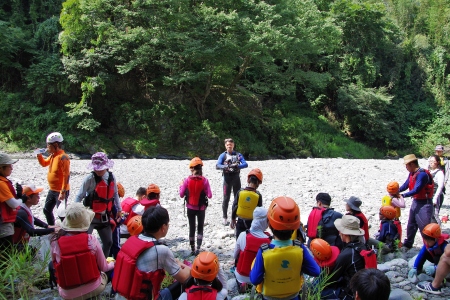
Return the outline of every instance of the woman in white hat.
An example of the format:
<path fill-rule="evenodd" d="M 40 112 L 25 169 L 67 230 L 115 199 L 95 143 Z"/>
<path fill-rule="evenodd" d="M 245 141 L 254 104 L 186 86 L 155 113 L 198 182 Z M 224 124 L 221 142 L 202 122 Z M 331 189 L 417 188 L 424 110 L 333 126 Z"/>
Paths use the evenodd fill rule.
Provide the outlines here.
<path fill-rule="evenodd" d="M 114 262 L 107 262 L 103 253 L 101 246 L 96 237 L 86 233 L 94 217 L 94 212 L 85 208 L 81 203 L 73 203 L 66 209 L 66 216 L 63 222 L 61 229 L 51 242 L 51 253 L 53 266 L 59 287 L 59 293 L 62 298 L 79 300 L 91 298 L 102 293 L 104 290 L 108 281 L 108 275 L 103 272 L 107 272 L 114 268 Z"/>
<path fill-rule="evenodd" d="M 11 181 L 7 177 L 11 175 L 13 168 L 13 164 L 17 162 L 17 160 L 13 160 L 6 154 L 0 152 L 0 252 L 11 247 L 14 230 L 14 225 L 17 213 L 17 207 L 19 207 L 22 201 L 19 199 L 22 195 L 22 188 L 20 185 L 16 185 L 17 193 L 13 186 Z"/>

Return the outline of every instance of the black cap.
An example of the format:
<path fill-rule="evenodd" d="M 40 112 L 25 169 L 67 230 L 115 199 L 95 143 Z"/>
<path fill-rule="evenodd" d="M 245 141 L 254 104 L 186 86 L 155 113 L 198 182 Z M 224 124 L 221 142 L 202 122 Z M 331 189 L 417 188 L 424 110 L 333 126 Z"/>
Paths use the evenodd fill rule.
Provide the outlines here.
<path fill-rule="evenodd" d="M 329 194 L 327 193 L 319 193 L 318 195 L 317 193 L 316 200 L 321 202 L 322 204 L 326 205 L 330 205 L 331 203 L 331 198 Z"/>

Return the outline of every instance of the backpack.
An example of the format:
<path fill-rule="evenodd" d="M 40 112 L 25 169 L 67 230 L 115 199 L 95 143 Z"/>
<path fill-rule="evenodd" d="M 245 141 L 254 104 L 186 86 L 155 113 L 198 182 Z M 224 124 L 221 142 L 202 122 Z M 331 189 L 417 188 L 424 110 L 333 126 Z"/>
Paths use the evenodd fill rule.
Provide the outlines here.
<path fill-rule="evenodd" d="M 94 197 L 95 191 L 95 187 L 94 190 L 88 192 L 86 196 L 84 197 L 83 201 L 83 205 L 92 209 L 92 205 Z M 97 175 L 93 170 L 92 172 L 91 172 L 94 177 L 96 185 L 102 180 L 102 177 Z M 110 172 L 108 171 L 109 174 L 107 182 L 107 183 L 108 188 L 110 184 L 113 180 L 112 172 Z"/>
<path fill-rule="evenodd" d="M 355 250 L 363 257 L 365 263 L 365 267 L 366 269 L 375 268 L 376 270 L 377 266 L 377 256 L 376 252 L 372 249 L 367 250 L 357 246 L 349 246 L 351 247 Z"/>
<path fill-rule="evenodd" d="M 208 198 L 202 187 L 199 197 L 198 202 L 197 204 L 189 202 L 189 188 L 186 188 L 185 193 L 185 202 L 199 207 L 203 206 L 208 207 Z M 195 178 L 195 179 L 188 178 L 187 180 L 198 180 L 200 179 Z M 202 178 L 201 180 L 203 180 L 203 176 Z"/>

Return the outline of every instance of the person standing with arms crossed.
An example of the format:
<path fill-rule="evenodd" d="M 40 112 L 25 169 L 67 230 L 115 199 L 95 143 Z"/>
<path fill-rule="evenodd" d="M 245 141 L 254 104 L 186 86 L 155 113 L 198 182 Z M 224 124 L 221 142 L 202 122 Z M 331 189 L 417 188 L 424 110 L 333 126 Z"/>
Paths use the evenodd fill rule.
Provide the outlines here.
<path fill-rule="evenodd" d="M 216 164 L 216 168 L 223 171 L 223 201 L 222 205 L 223 213 L 223 225 L 227 227 L 230 223 L 228 222 L 227 215 L 231 192 L 233 189 L 233 196 L 241 189 L 240 170 L 249 166 L 241 153 L 234 151 L 235 144 L 233 139 L 229 138 L 224 140 L 226 151 L 220 155 Z"/>
<path fill-rule="evenodd" d="M 34 152 L 37 156 L 39 163 L 42 167 L 49 167 L 47 178 L 49 185 L 49 191 L 47 195 L 43 211 L 47 221 L 48 225 L 55 225 L 55 219 L 53 214 L 53 210 L 55 206 L 59 207 L 61 201 L 65 200 L 65 205 L 67 205 L 67 199 L 69 195 L 70 162 L 69 157 L 62 148 L 63 136 L 58 132 L 52 132 L 46 137 L 47 149 L 36 149 Z M 51 155 L 45 159 L 42 154 L 46 151 Z"/>

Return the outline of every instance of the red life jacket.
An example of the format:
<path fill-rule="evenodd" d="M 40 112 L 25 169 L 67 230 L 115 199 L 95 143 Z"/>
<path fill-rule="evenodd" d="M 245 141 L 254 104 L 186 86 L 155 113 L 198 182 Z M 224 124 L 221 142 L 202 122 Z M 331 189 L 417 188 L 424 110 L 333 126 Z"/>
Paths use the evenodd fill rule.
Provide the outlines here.
<path fill-rule="evenodd" d="M 193 285 L 185 290 L 187 294 L 187 299 L 190 300 L 216 300 L 217 295 L 218 291 L 213 288 L 209 286 L 199 286 Z"/>
<path fill-rule="evenodd" d="M 113 176 L 111 172 L 109 172 L 108 183 L 107 185 L 104 180 L 98 181 L 95 188 L 93 196 L 92 205 L 92 209 L 96 214 L 101 213 L 105 211 L 108 213 L 107 214 L 111 211 L 114 199 L 114 189 L 115 183 L 113 179 L 112 181 Z"/>
<path fill-rule="evenodd" d="M 25 229 L 19 226 L 14 226 L 14 230 L 13 241 L 14 244 L 23 243 L 28 243 L 30 238 L 29 234 L 27 233 Z M 33 226 L 33 218 L 31 214 L 27 210 L 22 208 L 19 205 L 18 209 L 20 209 L 24 210 L 27 214 L 28 219 L 29 223 Z"/>
<path fill-rule="evenodd" d="M 135 198 L 128 197 L 121 202 L 122 211 L 128 213 L 128 216 L 124 222 L 125 225 L 129 223 L 127 222 L 133 217 L 137 215 L 132 209 L 133 207 L 134 206 L 139 203 L 139 200 L 133 199 Z"/>
<path fill-rule="evenodd" d="M 265 238 L 260 238 L 256 237 L 247 231 L 246 238 L 246 245 L 244 250 L 241 250 L 239 256 L 237 264 L 237 271 L 240 275 L 245 276 L 249 276 L 251 268 L 251 265 L 256 256 L 258 250 L 261 245 L 265 243 L 269 244 L 271 240 L 269 237 Z"/>
<path fill-rule="evenodd" d="M 427 183 L 419 192 L 412 196 L 414 199 L 419 200 L 424 200 L 431 199 L 433 198 L 434 186 L 434 182 L 432 176 L 429 171 L 422 168 L 419 168 L 412 176 L 410 172 L 409 179 L 409 183 L 408 187 L 410 191 L 413 190 L 415 185 L 417 176 L 421 172 L 425 172 L 428 176 L 428 181 Z"/>
<path fill-rule="evenodd" d="M 140 204 L 144 206 L 145 209 L 143 210 L 146 210 L 151 207 L 160 204 L 160 201 L 157 199 L 145 199 L 145 198 L 140 201 Z"/>
<path fill-rule="evenodd" d="M 53 259 L 53 264 L 55 271 L 58 285 L 64 289 L 71 289 L 97 280 L 100 276 L 100 272 L 97 264 L 96 257 L 91 251 L 88 246 L 88 241 L 89 235 L 86 233 L 81 233 L 71 236 L 62 236 L 57 240 L 60 250 L 60 263 Z"/>
<path fill-rule="evenodd" d="M 161 284 L 165 276 L 165 272 L 162 268 L 153 272 L 144 272 L 139 270 L 136 266 L 136 262 L 140 254 L 145 250 L 155 246 L 155 242 L 150 242 L 144 241 L 135 236 L 131 236 L 121 248 L 117 256 L 114 271 L 115 276 L 113 278 L 112 283 L 113 289 L 129 300 L 142 299 L 147 299 L 151 298 L 149 294 L 151 293 L 153 299 L 157 299 L 160 289 Z"/>
<path fill-rule="evenodd" d="M 316 238 L 317 236 L 317 228 L 319 223 L 322 218 L 322 214 L 325 210 L 325 208 L 313 207 L 313 209 L 310 214 L 308 218 L 307 227 L 307 236 L 310 238 Z"/>
<path fill-rule="evenodd" d="M 355 250 L 361 255 L 364 260 L 366 269 L 373 268 L 377 269 L 377 256 L 374 250 L 371 249 L 369 250 L 361 248 L 355 245 L 348 245 Z"/>
<path fill-rule="evenodd" d="M 7 205 L 5 201 L 0 203 L 0 224 L 7 223 L 14 223 L 16 218 L 17 213 L 17 209 L 14 209 Z M 10 180 L 2 176 L 0 176 L 0 181 L 2 181 L 6 183 L 14 198 L 18 197 L 17 196 L 14 188 Z"/>
<path fill-rule="evenodd" d="M 188 199 L 188 203 L 191 205 L 195 206 L 199 206 L 200 195 L 204 189 L 204 177 L 202 176 L 194 176 L 192 175 L 187 178 Z"/>
<path fill-rule="evenodd" d="M 400 242 L 402 239 L 402 226 L 400 221 L 398 220 L 394 220 L 394 222 L 393 222 L 397 229 Z"/>
<path fill-rule="evenodd" d="M 363 223 L 363 227 L 362 228 L 364 231 L 365 232 L 364 235 L 366 242 L 369 240 L 369 228 L 368 221 L 362 212 L 359 212 L 354 215 L 354 216 L 359 218 L 362 219 Z"/>

